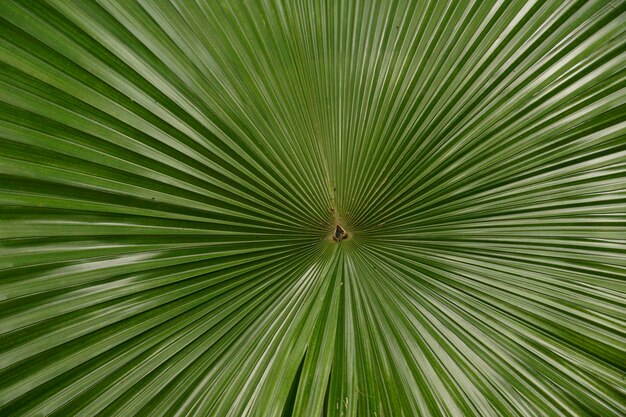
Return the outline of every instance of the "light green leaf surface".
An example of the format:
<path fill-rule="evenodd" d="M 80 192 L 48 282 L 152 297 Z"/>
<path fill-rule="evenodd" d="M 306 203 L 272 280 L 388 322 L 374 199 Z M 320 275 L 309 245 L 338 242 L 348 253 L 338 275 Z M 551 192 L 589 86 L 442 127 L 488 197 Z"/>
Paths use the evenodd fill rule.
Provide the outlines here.
<path fill-rule="evenodd" d="M 619 0 L 481 1 L 121 0 L 2 0 L 0 6 L 0 416 L 186 416 L 273 417 L 582 416 L 621 417 L 626 413 L 626 2 Z M 349 234 L 345 240 L 331 240 L 337 223 Z"/>

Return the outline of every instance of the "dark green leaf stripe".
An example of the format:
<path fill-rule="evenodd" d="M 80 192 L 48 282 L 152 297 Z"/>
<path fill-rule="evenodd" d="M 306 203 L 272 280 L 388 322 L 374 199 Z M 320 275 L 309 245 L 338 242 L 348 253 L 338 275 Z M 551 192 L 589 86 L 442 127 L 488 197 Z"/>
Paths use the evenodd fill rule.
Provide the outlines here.
<path fill-rule="evenodd" d="M 477 1 L 123 0 L 0 0 L 0 416 L 433 417 L 440 416 L 549 417 L 553 416 L 620 417 L 626 415 L 626 4 L 623 0 Z"/>

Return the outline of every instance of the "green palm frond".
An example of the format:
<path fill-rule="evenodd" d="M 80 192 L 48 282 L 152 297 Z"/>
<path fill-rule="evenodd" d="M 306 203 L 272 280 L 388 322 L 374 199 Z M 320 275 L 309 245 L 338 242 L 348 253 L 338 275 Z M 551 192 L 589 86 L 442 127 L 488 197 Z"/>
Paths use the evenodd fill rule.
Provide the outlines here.
<path fill-rule="evenodd" d="M 100 0 L 3 0 L 0 5 L 0 416 L 228 416 L 233 417 L 624 416 L 626 409 L 626 1 L 502 1 Z"/>

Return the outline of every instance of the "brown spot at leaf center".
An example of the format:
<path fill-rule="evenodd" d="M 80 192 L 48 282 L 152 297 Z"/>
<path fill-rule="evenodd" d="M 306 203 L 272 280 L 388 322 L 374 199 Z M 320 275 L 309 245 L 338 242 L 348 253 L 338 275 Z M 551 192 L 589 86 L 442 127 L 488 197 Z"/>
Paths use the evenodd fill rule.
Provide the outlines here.
<path fill-rule="evenodd" d="M 348 234 L 347 233 L 341 226 L 337 225 L 333 235 L 333 240 L 338 241 L 348 238 Z"/>

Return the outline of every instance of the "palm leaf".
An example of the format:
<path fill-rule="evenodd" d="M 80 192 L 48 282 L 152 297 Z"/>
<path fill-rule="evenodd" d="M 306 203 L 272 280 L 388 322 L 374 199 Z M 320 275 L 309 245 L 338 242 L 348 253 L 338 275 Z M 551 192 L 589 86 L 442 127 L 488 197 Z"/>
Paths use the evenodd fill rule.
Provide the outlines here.
<path fill-rule="evenodd" d="M 165 416 L 623 416 L 626 409 L 626 1 L 562 1 L 248 1 L 5 0 L 0 9 L 0 415 Z"/>

